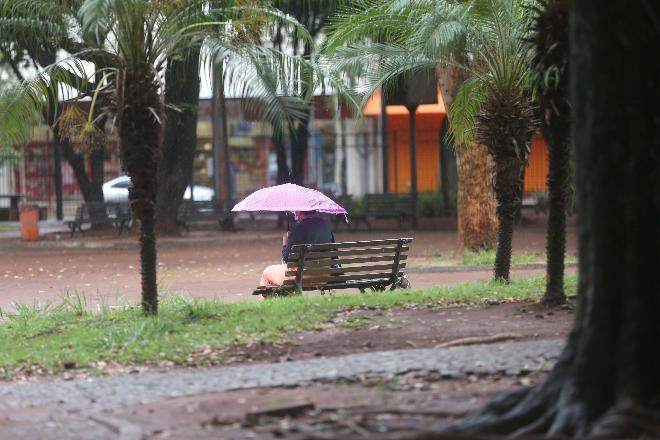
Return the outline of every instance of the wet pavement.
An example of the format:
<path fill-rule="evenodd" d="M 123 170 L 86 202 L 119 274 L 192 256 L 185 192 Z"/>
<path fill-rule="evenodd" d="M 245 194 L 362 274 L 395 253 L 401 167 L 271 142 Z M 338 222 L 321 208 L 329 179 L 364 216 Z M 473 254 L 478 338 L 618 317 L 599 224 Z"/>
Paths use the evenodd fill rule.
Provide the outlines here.
<path fill-rule="evenodd" d="M 139 254 L 136 236 L 117 236 L 111 232 L 103 235 L 68 238 L 68 234 L 52 234 L 37 242 L 25 243 L 16 238 L 0 238 L 0 309 L 11 309 L 13 303 L 58 302 L 64 295 L 83 295 L 92 309 L 96 303 L 119 304 L 138 301 L 140 292 Z M 257 284 L 263 268 L 278 261 L 282 234 L 270 225 L 262 230 L 233 232 L 209 231 L 195 231 L 187 236 L 172 238 L 161 238 L 158 242 L 158 269 L 159 291 L 162 298 L 175 293 L 207 298 L 218 298 L 225 301 L 252 300 L 251 292 Z M 491 267 L 454 269 L 450 268 L 421 269 L 415 262 L 428 260 L 438 253 L 451 254 L 456 247 L 456 232 L 452 228 L 433 231 L 337 231 L 337 241 L 349 241 L 410 236 L 414 238 L 411 248 L 409 269 L 412 286 L 422 288 L 492 278 Z M 543 252 L 545 245 L 545 226 L 540 224 L 517 228 L 514 238 L 514 250 Z M 514 268 L 513 277 L 539 276 L 544 274 L 543 265 Z M 567 251 L 575 252 L 575 230 L 569 230 Z"/>
<path fill-rule="evenodd" d="M 270 387 L 287 387 L 320 381 L 350 380 L 360 376 L 378 376 L 386 378 L 414 371 L 424 374 L 433 373 L 444 379 L 454 379 L 472 375 L 498 374 L 515 376 L 549 370 L 557 359 L 564 344 L 564 340 L 545 340 L 443 348 L 417 349 L 364 353 L 328 358 L 276 363 L 202 369 L 191 371 L 175 370 L 163 373 L 147 373 L 117 377 L 106 377 L 46 383 L 0 385 L 0 439 L 31 438 L 139 439 L 143 436 L 138 424 L 123 422 L 118 414 L 127 406 L 151 404 L 184 396 L 192 396 L 240 389 Z"/>

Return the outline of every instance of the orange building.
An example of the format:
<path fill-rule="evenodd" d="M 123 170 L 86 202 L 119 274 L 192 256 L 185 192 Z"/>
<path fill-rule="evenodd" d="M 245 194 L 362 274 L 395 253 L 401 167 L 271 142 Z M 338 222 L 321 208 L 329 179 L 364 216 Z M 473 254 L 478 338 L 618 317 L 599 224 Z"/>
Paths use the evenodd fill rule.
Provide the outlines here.
<path fill-rule="evenodd" d="M 438 191 L 440 187 L 440 132 L 443 121 L 446 116 L 446 111 L 440 91 L 438 89 L 438 104 L 420 105 L 416 113 L 416 140 L 418 187 L 419 192 L 432 191 Z M 405 106 L 389 105 L 387 109 L 387 125 L 388 159 L 389 170 L 388 175 L 388 192 L 410 192 L 410 171 L 409 114 Z M 547 155 L 547 145 L 538 131 L 533 137 L 530 156 L 525 173 L 524 192 L 547 191 L 546 179 L 548 170 Z M 378 90 L 367 104 L 364 110 L 365 116 L 380 116 L 381 102 L 381 96 Z"/>

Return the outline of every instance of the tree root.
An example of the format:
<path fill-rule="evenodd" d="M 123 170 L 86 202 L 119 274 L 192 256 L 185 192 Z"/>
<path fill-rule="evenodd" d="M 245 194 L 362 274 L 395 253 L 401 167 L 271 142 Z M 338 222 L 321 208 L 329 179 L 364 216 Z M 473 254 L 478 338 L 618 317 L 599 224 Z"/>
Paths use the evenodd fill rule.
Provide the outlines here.
<path fill-rule="evenodd" d="M 381 440 L 418 440 L 518 438 L 530 439 L 534 438 L 591 439 L 618 438 L 660 438 L 660 409 L 649 409 L 622 399 L 622 397 L 604 413 L 592 416 L 585 402 L 577 398 L 570 384 L 551 376 L 544 382 L 532 388 L 522 388 L 499 396 L 483 407 L 464 418 L 446 425 L 401 431 L 381 433 L 371 425 L 369 438 Z M 357 438 L 336 436 L 330 438 Z"/>
<path fill-rule="evenodd" d="M 443 348 L 456 346 L 473 345 L 500 342 L 508 340 L 516 340 L 521 338 L 521 336 L 516 334 L 508 333 L 501 333 L 496 335 L 481 337 L 470 337 L 457 339 L 436 345 L 434 348 Z"/>

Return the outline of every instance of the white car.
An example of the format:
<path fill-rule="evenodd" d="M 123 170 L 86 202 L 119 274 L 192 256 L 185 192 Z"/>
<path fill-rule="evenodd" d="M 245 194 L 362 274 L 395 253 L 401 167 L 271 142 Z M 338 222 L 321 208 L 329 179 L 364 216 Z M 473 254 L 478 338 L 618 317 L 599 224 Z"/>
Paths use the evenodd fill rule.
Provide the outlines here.
<path fill-rule="evenodd" d="M 110 202 L 117 202 L 128 201 L 128 188 L 130 184 L 130 177 L 123 175 L 104 183 L 102 187 L 105 201 Z M 195 184 L 192 192 L 195 201 L 211 201 L 214 197 L 214 190 L 208 187 Z M 189 185 L 184 192 L 184 200 L 191 200 L 191 189 Z"/>

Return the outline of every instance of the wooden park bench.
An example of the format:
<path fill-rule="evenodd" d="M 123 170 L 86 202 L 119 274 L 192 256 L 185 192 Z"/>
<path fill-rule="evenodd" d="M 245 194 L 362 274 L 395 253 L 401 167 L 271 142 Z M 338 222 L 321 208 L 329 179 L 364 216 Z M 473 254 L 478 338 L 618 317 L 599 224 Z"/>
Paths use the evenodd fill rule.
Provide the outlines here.
<path fill-rule="evenodd" d="M 77 207 L 74 220 L 66 222 L 70 232 L 72 238 L 77 230 L 84 235 L 86 231 L 82 229 L 83 224 L 96 225 L 109 224 L 113 226 L 117 229 L 119 234 L 130 227 L 132 216 L 129 204 L 125 202 L 86 202 Z"/>
<path fill-rule="evenodd" d="M 189 232 L 189 227 L 191 223 L 217 222 L 223 229 L 227 228 L 232 215 L 230 209 L 221 201 L 194 201 L 184 200 L 179 208 L 178 215 L 178 221 L 179 225 Z"/>
<path fill-rule="evenodd" d="M 395 219 L 399 221 L 400 228 L 405 221 L 409 221 L 412 217 L 412 196 L 407 193 L 389 193 L 387 194 L 365 194 L 363 209 L 349 214 L 349 219 L 356 227 L 361 223 L 365 223 L 370 230 L 372 229 L 371 220 L 378 219 Z"/>
<path fill-rule="evenodd" d="M 320 244 L 298 245 L 292 247 L 286 271 L 287 278 L 281 286 L 260 286 L 254 290 L 253 295 L 276 296 L 285 296 L 290 294 L 316 290 L 325 291 L 356 288 L 363 292 L 367 289 L 382 291 L 386 289 L 409 288 L 410 284 L 404 271 L 412 238 L 401 238 L 366 241 Z"/>

